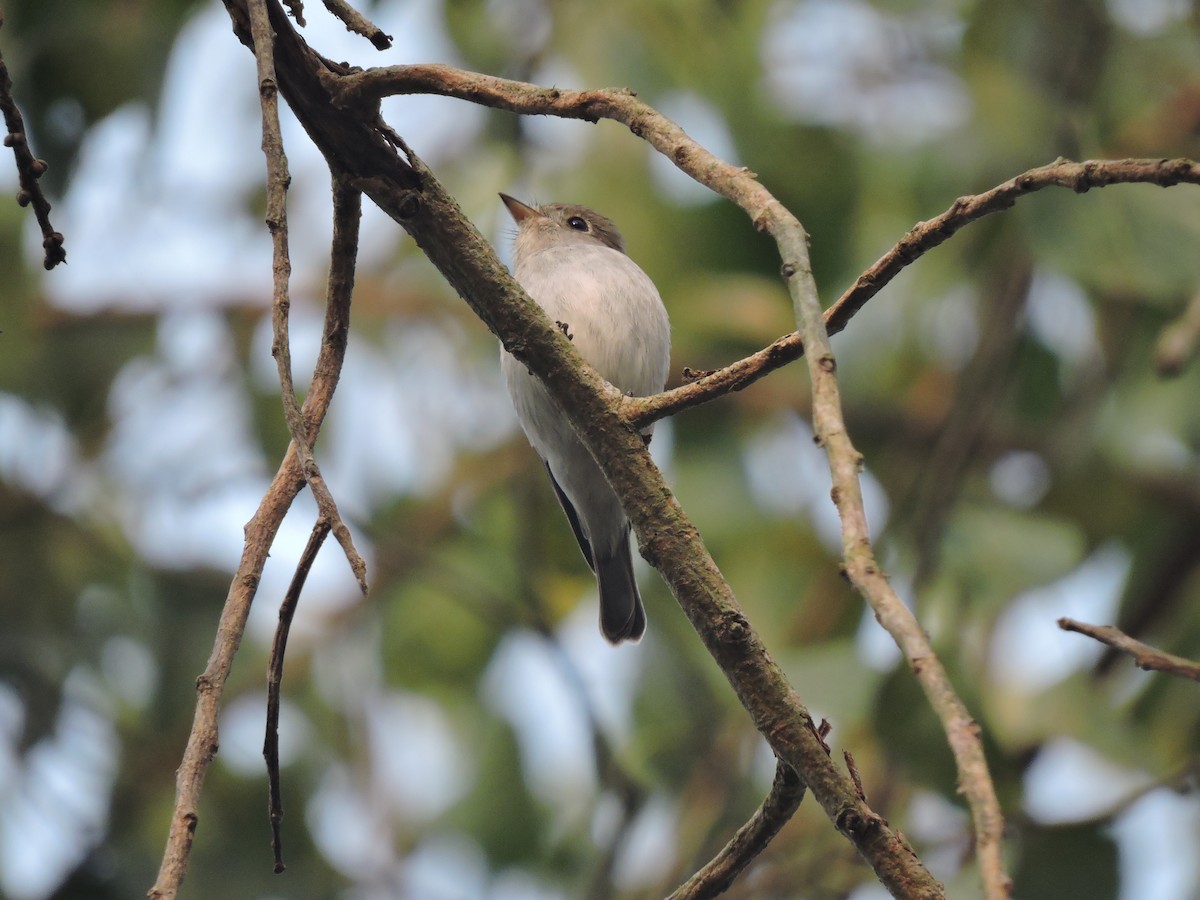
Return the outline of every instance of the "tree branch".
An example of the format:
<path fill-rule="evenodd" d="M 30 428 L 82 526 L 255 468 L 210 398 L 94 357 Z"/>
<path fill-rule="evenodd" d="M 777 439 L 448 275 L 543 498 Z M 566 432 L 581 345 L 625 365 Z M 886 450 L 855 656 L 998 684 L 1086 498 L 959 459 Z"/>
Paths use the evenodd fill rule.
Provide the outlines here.
<path fill-rule="evenodd" d="M 289 329 L 290 300 L 288 287 L 291 271 L 288 243 L 286 196 L 291 181 L 283 146 L 279 123 L 277 88 L 273 55 L 274 33 L 268 20 L 266 0 L 251 0 L 249 10 L 258 72 L 263 134 L 262 145 L 267 167 L 267 225 L 272 237 L 273 252 L 272 355 L 276 362 L 286 419 L 291 437 L 297 447 L 303 472 L 323 517 L 330 523 L 332 531 L 342 548 L 363 594 L 367 594 L 366 564 L 354 545 L 352 535 L 342 519 L 334 499 L 320 472 L 310 446 L 304 439 L 303 421 L 292 378 Z"/>
<path fill-rule="evenodd" d="M 943 243 L 968 224 L 991 214 L 1009 209 L 1020 199 L 1048 187 L 1063 187 L 1078 193 L 1117 184 L 1151 184 L 1166 188 L 1183 183 L 1200 184 L 1200 164 L 1188 159 L 1140 159 L 1072 161 L 1060 158 L 1052 163 L 1031 169 L 984 192 L 959 198 L 944 212 L 932 219 L 918 223 L 891 249 L 865 270 L 828 312 L 831 334 L 840 331 L 859 309 L 905 268 L 925 253 Z"/>
<path fill-rule="evenodd" d="M 439 64 L 416 64 L 373 68 L 345 75 L 334 72 L 321 73 L 322 80 L 335 102 L 346 108 L 369 108 L 384 97 L 411 94 L 436 94 L 525 115 L 546 115 L 595 122 L 604 117 L 622 123 L 699 182 L 741 206 L 751 217 L 757 230 L 768 230 L 766 221 L 758 216 L 770 195 L 755 180 L 753 171 L 725 163 L 696 143 L 684 131 L 625 89 L 571 90 L 552 88 L 470 72 Z M 1078 193 L 1115 184 L 1146 183 L 1167 187 L 1182 183 L 1200 184 L 1200 164 L 1184 159 L 1168 160 L 1134 159 L 1073 162 L 1063 159 L 1031 169 L 985 192 L 960 198 L 938 217 L 916 224 L 900 241 L 861 274 L 857 280 L 824 314 L 827 334 L 838 334 L 861 308 L 906 267 L 974 220 L 1012 207 L 1019 198 L 1051 186 L 1066 187 Z M 650 397 L 625 399 L 623 413 L 637 428 L 735 390 L 740 390 L 805 353 L 799 330 L 783 336 L 756 353 L 683 386 Z"/>
<path fill-rule="evenodd" d="M 3 116 L 7 132 L 4 139 L 4 146 L 12 148 L 15 159 L 20 187 L 17 197 L 18 204 L 23 207 L 31 204 L 43 236 L 43 265 L 46 270 L 50 270 L 66 259 L 63 235 L 54 230 L 49 218 L 51 206 L 41 188 L 39 179 L 47 170 L 47 165 L 43 160 L 35 158 L 29 146 L 22 117 L 12 94 L 13 85 L 3 58 L 0 53 L 0 112 Z M 4 14 L 0 9 L 0 28 L 4 23 Z"/>
<path fill-rule="evenodd" d="M 197 703 L 192 728 L 176 777 L 176 801 L 157 881 L 148 893 L 151 900 L 169 900 L 176 897 L 186 873 L 192 841 L 199 818 L 198 808 L 204 778 L 218 748 L 218 715 L 224 687 L 241 640 L 268 553 L 282 520 L 305 482 L 297 450 L 297 443 L 293 441 L 252 519 L 246 524 L 244 550 L 221 613 L 213 648 L 204 673 L 197 680 Z M 311 385 L 302 409 L 306 427 L 303 435 L 310 445 L 316 438 L 339 380 L 346 349 L 361 208 L 361 195 L 336 173 L 333 179 L 334 211 L 334 233 L 323 335 Z"/>
<path fill-rule="evenodd" d="M 831 493 L 841 521 L 845 573 L 904 654 L 945 731 L 959 773 L 958 786 L 970 805 L 976 834 L 976 848 L 985 896 L 991 900 L 1010 897 L 1012 885 L 1002 858 L 1003 818 L 984 754 L 979 727 L 957 695 L 923 628 L 896 594 L 875 559 L 859 479 L 863 458 L 851 442 L 843 419 L 833 356 L 808 258 L 806 236 L 793 215 L 776 202 L 757 218 L 775 238 L 784 262 L 782 270 L 792 296 L 813 390 L 813 426 L 817 441 L 826 449 L 833 485 Z"/>
<path fill-rule="evenodd" d="M 1096 626 L 1065 617 L 1057 620 L 1058 626 L 1065 631 L 1080 633 L 1131 656 L 1136 666 L 1144 670 L 1159 671 L 1200 682 L 1200 663 L 1162 651 L 1135 639 L 1113 626 Z"/>

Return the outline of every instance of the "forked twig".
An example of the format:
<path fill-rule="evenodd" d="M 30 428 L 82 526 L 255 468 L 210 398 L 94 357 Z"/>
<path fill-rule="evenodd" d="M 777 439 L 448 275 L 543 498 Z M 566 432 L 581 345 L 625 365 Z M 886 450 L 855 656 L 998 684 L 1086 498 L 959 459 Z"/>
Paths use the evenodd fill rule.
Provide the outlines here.
<path fill-rule="evenodd" d="M 297 448 L 305 477 L 323 516 L 329 520 L 333 532 L 344 552 L 363 594 L 367 594 L 366 566 L 314 459 L 311 446 L 305 440 L 301 413 L 292 378 L 289 331 L 290 297 L 288 287 L 291 271 L 288 243 L 286 196 L 290 181 L 280 130 L 278 110 L 278 90 L 274 61 L 274 32 L 270 24 L 265 0 L 251 0 L 249 7 L 251 26 L 254 37 L 262 117 L 262 149 L 267 163 L 267 224 L 272 237 L 273 250 L 272 355 L 276 361 L 286 419 L 291 437 Z"/>
<path fill-rule="evenodd" d="M 270 547 L 290 506 L 306 482 L 294 441 L 253 517 L 246 525 L 243 553 L 225 601 L 209 661 L 203 674 L 197 680 L 197 704 L 189 739 L 177 772 L 175 805 L 159 872 L 148 896 L 153 900 L 171 900 L 176 897 L 186 873 L 192 841 L 199 819 L 199 800 L 206 774 L 218 748 L 217 724 L 222 694 L 240 642 Z M 323 336 L 310 388 L 303 405 L 304 435 L 310 444 L 316 438 L 339 380 L 346 349 L 359 234 L 361 195 L 343 175 L 333 174 L 334 228 Z"/>

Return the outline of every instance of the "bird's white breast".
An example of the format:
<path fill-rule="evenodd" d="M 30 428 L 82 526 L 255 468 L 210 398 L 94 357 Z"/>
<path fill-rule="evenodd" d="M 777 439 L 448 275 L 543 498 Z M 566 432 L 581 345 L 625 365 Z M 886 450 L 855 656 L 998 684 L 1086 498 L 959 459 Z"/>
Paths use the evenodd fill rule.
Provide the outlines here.
<path fill-rule="evenodd" d="M 514 274 L 526 291 L 553 319 L 566 324 L 575 346 L 586 361 L 613 385 L 628 394 L 645 395 L 663 390 L 669 365 L 669 322 L 659 294 L 650 278 L 625 254 L 595 242 L 580 242 L 541 250 L 522 259 Z"/>

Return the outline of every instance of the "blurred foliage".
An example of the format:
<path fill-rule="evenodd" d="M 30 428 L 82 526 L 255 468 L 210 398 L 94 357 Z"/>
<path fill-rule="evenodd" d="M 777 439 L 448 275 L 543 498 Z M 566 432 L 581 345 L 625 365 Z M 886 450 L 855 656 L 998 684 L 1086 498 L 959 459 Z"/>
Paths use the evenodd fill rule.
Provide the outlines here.
<path fill-rule="evenodd" d="M 761 741 L 654 573 L 642 572 L 651 636 L 634 650 L 596 646 L 593 586 L 535 459 L 499 408 L 494 342 L 390 223 L 374 218 L 356 295 L 350 362 L 317 454 L 368 552 L 372 597 L 359 599 L 345 568 L 309 593 L 288 660 L 283 721 L 286 875 L 270 875 L 265 776 L 255 759 L 274 597 L 264 590 L 229 683 L 223 750 L 206 783 L 186 897 L 663 896 L 721 846 L 765 794 L 772 770 Z M 1200 212 L 1193 187 L 1047 191 L 973 226 L 905 271 L 835 339 L 851 436 L 864 456 L 879 554 L 905 600 L 913 602 L 983 733 L 1010 825 L 1009 854 L 1020 898 L 1132 896 L 1148 859 L 1120 843 L 1140 792 L 1196 763 L 1200 728 L 1194 685 L 1132 672 L 1130 663 L 1059 633 L 1061 614 L 1112 621 L 1164 650 L 1200 658 L 1200 364 L 1168 382 L 1154 374 L 1154 344 L 1200 289 Z M 202 671 L 239 538 L 286 439 L 264 336 L 268 256 L 260 280 L 226 295 L 58 298 L 56 277 L 41 273 L 26 215 L 0 202 L 0 887 L 15 896 L 136 896 L 153 882 Z M 626 85 L 755 173 L 810 230 L 815 274 L 828 303 L 914 222 L 1053 157 L 1200 156 L 1200 12 L 1186 1 L 631 0 L 583 5 L 538 0 L 443 0 L 418 27 L 441 32 L 466 68 L 570 87 Z M 808 392 L 801 365 L 661 426 L 656 452 L 755 625 L 815 714 L 831 721 L 834 750 L 851 750 L 879 813 L 905 832 L 955 897 L 978 891 L 955 773 L 935 717 L 839 575 L 826 472 L 805 422 Z M 673 379 L 747 354 L 793 327 L 772 244 L 614 125 L 479 116 L 468 138 L 433 146 L 419 125 L 404 129 L 467 209 L 504 244 L 496 190 L 595 205 L 620 224 L 634 256 L 655 279 L 673 316 Z M 180 152 L 163 77 L 179 45 L 220 8 L 190 2 L 7 2 L 0 40 L 52 192 L 69 202 L 90 139 L 120 109 L 149 111 L 157 152 Z M 809 801 L 730 897 L 842 897 L 874 879 Z M 260 230 L 259 156 L 254 122 L 211 228 Z M 22 894 L 13 856 L 34 821 L 57 850 Z M 297 256 L 296 316 L 312 324 L 325 260 Z M 1082 754 L 1086 800 L 1048 789 L 1039 772 Z M 326 190 L 319 168 L 294 164 L 293 202 Z M 369 8 L 387 31 L 417 5 L 381 0 Z M 320 216 L 293 215 L 293 238 L 326 241 Z M 374 53 L 364 41 L 350 61 L 363 65 L 424 60 Z M 1177 860 L 1180 896 L 1200 892 L 1200 872 Z M 280 584 L 295 563 L 282 541 L 270 561 Z M 1180 846 L 1198 841 L 1195 798 Z M 142 262 L 108 258 L 96 278 Z M 114 233 L 145 223 L 106 217 Z"/>

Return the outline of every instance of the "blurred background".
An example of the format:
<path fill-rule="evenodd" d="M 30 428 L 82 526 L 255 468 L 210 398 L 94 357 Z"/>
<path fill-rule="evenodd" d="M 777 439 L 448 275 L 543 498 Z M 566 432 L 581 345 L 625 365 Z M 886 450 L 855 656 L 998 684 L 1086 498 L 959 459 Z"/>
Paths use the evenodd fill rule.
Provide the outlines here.
<path fill-rule="evenodd" d="M 507 404 L 492 338 L 391 221 L 367 208 L 347 365 L 316 455 L 369 563 L 372 595 L 364 600 L 332 541 L 309 578 L 288 653 L 281 730 L 287 874 L 272 875 L 262 756 L 266 659 L 278 606 L 316 512 L 304 494 L 277 539 L 225 699 L 220 753 L 207 779 L 184 897 L 535 898 L 663 896 L 719 848 L 766 794 L 774 761 L 655 573 L 638 563 L 651 626 L 643 644 L 611 649 L 598 636 L 594 582 Z M 219 2 L 9 0 L 0 40 L 66 243 L 69 265 L 44 274 L 33 217 L 11 200 L 0 202 L 0 894 L 19 900 L 140 897 L 157 873 L 195 694 L 247 522 L 285 450 L 286 433 L 269 346 L 270 269 L 254 67 Z M 849 428 L 866 461 L 864 485 L 881 561 L 924 623 L 982 730 L 1009 826 L 1008 856 L 1020 898 L 1200 898 L 1197 685 L 1147 673 L 1054 625 L 1059 615 L 1117 624 L 1170 652 L 1200 658 L 1200 365 L 1160 377 L 1156 344 L 1200 293 L 1200 212 L 1195 187 L 1119 186 L 1081 196 L 1049 190 L 968 229 L 909 269 L 834 339 Z M 379 54 L 310 2 L 305 37 L 326 56 L 366 66 L 434 60 L 559 87 L 630 86 L 723 158 L 749 167 L 809 228 L 817 279 L 827 305 L 917 220 L 1054 157 L 1200 156 L 1200 12 L 1189 0 L 746 0 L 631 0 L 581 5 L 535 0 L 387 0 L 365 9 L 397 42 Z M 978 895 L 967 817 L 942 734 L 892 644 L 838 574 L 838 535 L 823 455 L 811 442 L 806 375 L 796 364 L 753 387 L 661 424 L 654 452 L 751 618 L 838 750 L 853 752 L 872 805 L 908 836 L 954 898 Z M 793 328 L 773 246 L 737 210 L 689 181 L 619 126 L 517 117 L 446 99 L 411 97 L 385 102 L 385 116 L 427 161 L 507 259 L 512 231 L 495 193 L 590 204 L 616 220 L 673 318 L 673 374 L 730 363 Z M 876 897 L 875 878 L 809 799 L 730 897 Z M 300 128 L 288 117 L 294 361 L 302 388 L 319 340 L 330 225 L 328 172 Z M 0 194 L 12 198 L 17 179 L 7 152 L 0 159 Z"/>

